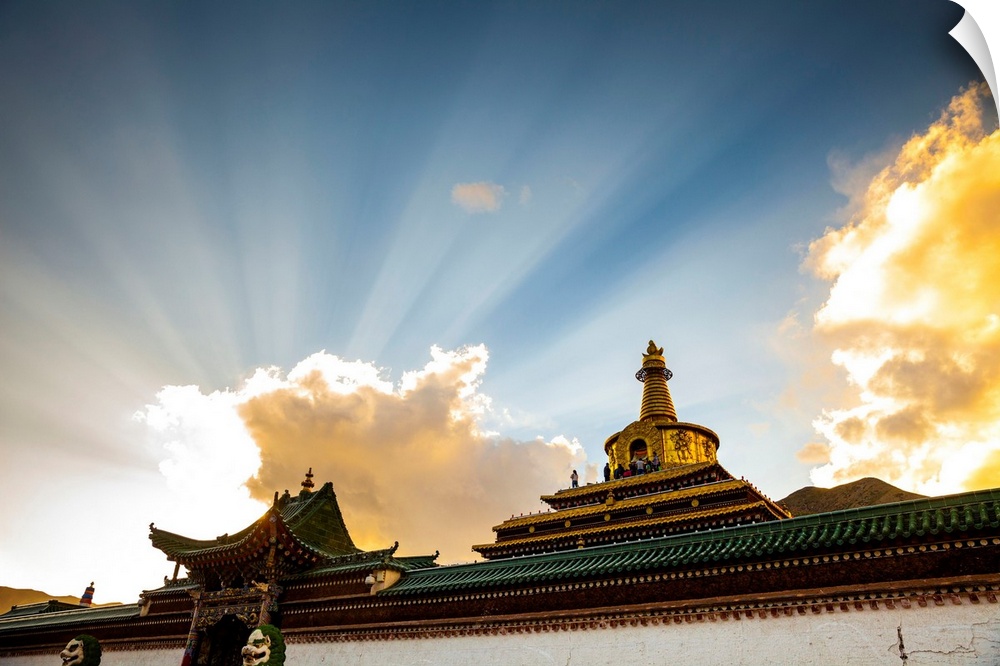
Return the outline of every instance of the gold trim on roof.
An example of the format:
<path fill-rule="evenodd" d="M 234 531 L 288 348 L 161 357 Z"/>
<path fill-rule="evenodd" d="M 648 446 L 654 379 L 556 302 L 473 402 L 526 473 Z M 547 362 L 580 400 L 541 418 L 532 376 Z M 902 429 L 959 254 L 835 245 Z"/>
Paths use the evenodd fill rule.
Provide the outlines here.
<path fill-rule="evenodd" d="M 558 522 L 570 519 L 605 513 L 620 513 L 636 507 L 669 503 L 694 497 L 705 497 L 743 488 L 753 489 L 748 482 L 736 479 L 695 486 L 673 491 L 656 493 L 618 500 L 610 507 L 604 502 L 568 509 L 514 518 L 494 527 L 494 531 L 501 529 L 509 529 L 548 522 Z"/>
<path fill-rule="evenodd" d="M 627 488 L 633 486 L 659 481 L 663 481 L 695 474 L 716 465 L 722 475 L 733 476 L 716 462 L 712 461 L 674 467 L 656 472 L 611 481 L 588 485 L 576 488 L 563 489 L 552 495 L 542 495 L 541 500 L 548 502 L 553 499 L 557 501 L 580 496 L 586 496 L 592 494 L 605 496 L 609 489 Z"/>
<path fill-rule="evenodd" d="M 541 534 L 536 534 L 532 536 L 473 546 L 472 549 L 479 552 L 500 550 L 513 546 L 554 541 L 617 531 L 629 531 L 667 525 L 673 523 L 693 521 L 739 513 L 760 508 L 770 512 L 771 506 L 765 501 L 736 504 L 728 504 L 724 506 L 701 510 L 607 525 L 599 525 L 572 530 Z"/>

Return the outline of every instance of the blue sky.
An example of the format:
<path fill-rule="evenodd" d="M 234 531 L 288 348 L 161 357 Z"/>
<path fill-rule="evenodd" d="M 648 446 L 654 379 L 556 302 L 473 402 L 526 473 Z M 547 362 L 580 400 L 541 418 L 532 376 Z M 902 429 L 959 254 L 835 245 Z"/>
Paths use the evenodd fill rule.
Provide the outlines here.
<path fill-rule="evenodd" d="M 777 499 L 810 482 L 810 469 L 795 453 L 819 437 L 812 422 L 834 402 L 824 386 L 798 390 L 815 367 L 781 338 L 790 312 L 811 316 L 830 295 L 830 285 L 802 268 L 810 243 L 844 222 L 850 199 L 837 180 L 871 176 L 981 74 L 970 56 L 948 34 L 964 11 L 948 1 L 897 2 L 569 3 L 2 3 L 0 10 L 0 421 L 4 498 L 45 497 L 25 515 L 0 519 L 1 533 L 25 535 L 0 547 L 1 583 L 75 594 L 75 583 L 49 579 L 30 556 L 49 539 L 36 525 L 117 516 L 115 529 L 132 533 L 119 549 L 145 552 L 145 523 L 164 520 L 179 491 L 164 480 L 163 461 L 171 457 L 140 418 L 165 386 L 198 386 L 203 394 L 235 390 L 260 367 L 292 368 L 317 351 L 372 365 L 392 384 L 429 363 L 432 345 L 447 351 L 484 345 L 490 361 L 475 379 L 480 430 L 517 442 L 576 440 L 575 464 L 602 465 L 602 441 L 637 417 L 641 388 L 633 377 L 649 337 L 665 347 L 679 417 L 717 430 L 723 464 Z M 564 478 L 556 464 L 552 484 L 518 486 L 529 511 Z M 135 573 L 118 598 L 157 582 L 148 569 Z M 67 573 L 80 589 L 95 576 L 85 566 Z M 337 469 L 320 469 L 320 477 L 343 485 Z M 232 532 L 236 517 L 203 528 Z M 185 531 L 182 517 L 162 527 Z"/>

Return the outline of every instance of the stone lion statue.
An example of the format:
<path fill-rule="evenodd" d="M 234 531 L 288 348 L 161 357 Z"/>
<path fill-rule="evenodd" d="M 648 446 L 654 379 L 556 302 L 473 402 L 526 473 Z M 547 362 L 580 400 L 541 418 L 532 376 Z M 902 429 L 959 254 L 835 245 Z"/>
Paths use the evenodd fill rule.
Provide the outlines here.
<path fill-rule="evenodd" d="M 60 654 L 63 666 L 99 666 L 101 660 L 102 650 L 97 639 L 89 635 L 81 634 L 69 642 L 66 647 Z"/>
<path fill-rule="evenodd" d="M 244 666 L 258 666 L 264 664 L 271 666 L 284 666 L 285 660 L 285 646 L 283 637 L 279 629 L 272 625 L 266 624 L 255 629 L 248 638 L 247 645 L 243 648 L 241 653 Z"/>

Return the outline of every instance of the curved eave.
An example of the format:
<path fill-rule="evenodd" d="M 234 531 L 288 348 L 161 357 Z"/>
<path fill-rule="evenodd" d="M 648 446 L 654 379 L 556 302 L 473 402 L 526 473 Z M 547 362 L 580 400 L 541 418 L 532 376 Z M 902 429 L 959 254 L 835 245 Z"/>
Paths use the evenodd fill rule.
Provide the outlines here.
<path fill-rule="evenodd" d="M 149 537 L 153 545 L 166 554 L 168 559 L 185 565 L 206 560 L 212 560 L 230 557 L 240 557 L 269 543 L 270 536 L 266 515 L 234 537 L 220 537 L 215 540 L 196 540 L 155 528 L 151 528 Z"/>
<path fill-rule="evenodd" d="M 304 493 L 271 506 L 261 517 L 245 528 L 231 535 L 226 535 L 210 540 L 195 539 L 150 526 L 150 539 L 155 547 L 164 552 L 170 560 L 184 563 L 188 560 L 242 552 L 251 541 L 257 545 L 262 535 L 270 539 L 269 526 L 272 516 L 277 521 L 279 528 L 287 531 L 293 535 L 296 544 L 304 551 L 319 558 L 330 558 L 342 555 L 361 552 L 353 543 L 343 521 L 331 482 L 327 482 L 316 492 Z M 335 534 L 343 541 L 335 551 L 329 548 L 329 537 Z"/>
<path fill-rule="evenodd" d="M 245 530 L 232 537 L 221 537 L 213 541 L 201 541 L 188 538 L 155 528 L 151 528 L 150 538 L 154 546 L 164 552 L 170 560 L 191 568 L 214 565 L 224 562 L 240 562 L 262 556 L 274 545 L 279 552 L 299 560 L 304 564 L 314 564 L 331 559 L 332 555 L 315 548 L 297 537 L 285 522 L 280 512 L 272 508 L 268 513 Z"/>

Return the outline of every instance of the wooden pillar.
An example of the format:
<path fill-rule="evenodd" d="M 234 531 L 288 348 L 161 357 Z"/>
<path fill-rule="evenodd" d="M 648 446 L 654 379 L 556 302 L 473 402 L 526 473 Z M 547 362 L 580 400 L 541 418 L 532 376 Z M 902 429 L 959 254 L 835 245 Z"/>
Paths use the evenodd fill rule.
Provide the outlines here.
<path fill-rule="evenodd" d="M 197 627 L 201 605 L 201 591 L 196 591 L 190 593 L 194 601 L 194 606 L 191 623 L 183 656 L 181 666 L 193 666 L 196 660 L 200 639 Z"/>
<path fill-rule="evenodd" d="M 270 612 L 282 590 L 272 579 L 265 585 L 260 586 L 262 593 L 262 598 L 260 610 L 258 614 L 258 626 L 266 624 L 273 624 L 272 617 Z"/>
<path fill-rule="evenodd" d="M 278 552 L 277 541 L 277 516 L 272 514 L 269 518 L 270 547 L 265 566 L 263 570 L 267 578 L 267 583 L 260 586 L 262 591 L 262 599 L 260 611 L 258 615 L 258 626 L 265 624 L 271 624 L 270 608 L 280 590 L 275 583 L 276 576 Z M 272 507 L 272 512 L 276 511 Z"/>

